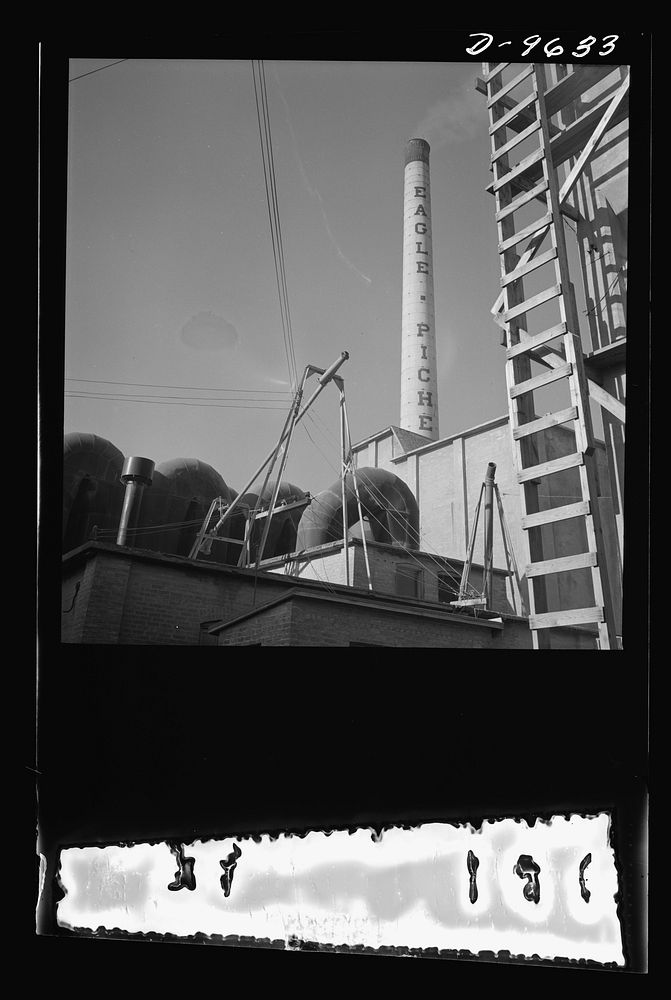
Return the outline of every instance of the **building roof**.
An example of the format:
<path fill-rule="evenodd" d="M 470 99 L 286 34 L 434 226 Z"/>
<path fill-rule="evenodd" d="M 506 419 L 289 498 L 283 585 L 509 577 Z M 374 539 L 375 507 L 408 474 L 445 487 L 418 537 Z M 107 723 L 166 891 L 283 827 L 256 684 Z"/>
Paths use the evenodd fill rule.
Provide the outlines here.
<path fill-rule="evenodd" d="M 450 608 L 386 594 L 377 593 L 372 597 L 369 591 L 343 587 L 336 593 L 336 585 L 330 584 L 332 590 L 328 592 L 324 591 L 320 583 L 320 589 L 312 590 L 304 590 L 297 586 L 292 586 L 286 593 L 229 620 L 223 620 L 211 626 L 207 631 L 211 634 L 216 634 L 243 621 L 253 618 L 289 601 L 297 600 L 320 601 L 330 604 L 343 604 L 347 606 L 357 606 L 390 613 L 396 615 L 408 615 L 461 624 L 500 630 L 504 628 L 502 618 L 496 614 L 490 618 L 482 617 L 477 618 L 456 612 Z"/>
<path fill-rule="evenodd" d="M 404 454 L 394 456 L 391 461 L 395 463 L 401 462 L 411 455 L 440 448 L 456 440 L 476 435 L 509 423 L 509 414 L 505 414 L 437 440 L 431 440 L 416 433 L 399 427 L 395 425 L 391 425 L 353 444 L 352 450 L 356 452 L 372 442 L 391 435 L 395 437 Z M 605 442 L 601 439 L 595 437 L 594 442 L 597 448 L 605 449 Z M 570 429 L 559 426 L 552 429 L 560 433 L 572 433 Z"/>
<path fill-rule="evenodd" d="M 359 449 L 374 441 L 390 435 L 394 436 L 405 454 L 409 454 L 426 449 L 434 449 L 459 438 L 479 433 L 508 422 L 509 418 L 506 414 L 476 426 L 436 440 L 430 439 L 424 436 L 395 425 L 391 425 L 353 444 L 353 451 Z"/>

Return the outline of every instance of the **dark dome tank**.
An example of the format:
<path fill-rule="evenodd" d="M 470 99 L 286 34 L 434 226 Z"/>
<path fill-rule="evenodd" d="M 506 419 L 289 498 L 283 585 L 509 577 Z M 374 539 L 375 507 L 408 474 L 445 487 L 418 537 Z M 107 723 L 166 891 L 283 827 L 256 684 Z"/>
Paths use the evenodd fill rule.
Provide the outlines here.
<path fill-rule="evenodd" d="M 183 497 L 198 497 L 212 499 L 218 496 L 229 497 L 231 491 L 222 477 L 212 466 L 198 459 L 190 458 L 176 458 L 160 463 L 157 467 L 157 472 L 170 483 L 171 492 Z"/>
<path fill-rule="evenodd" d="M 375 541 L 391 544 L 398 544 L 409 549 L 417 549 L 419 545 L 419 511 L 416 499 L 405 482 L 389 471 L 378 468 L 362 468 L 356 472 L 356 484 L 363 514 L 369 518 L 371 532 Z M 298 529 L 296 547 L 300 551 L 341 539 L 343 532 L 343 508 L 341 484 L 339 479 L 328 489 L 316 495 L 313 503 L 303 512 Z M 360 521 L 354 480 L 350 472 L 345 478 L 345 498 L 347 513 L 347 522 L 350 527 Z"/>
<path fill-rule="evenodd" d="M 116 446 L 106 439 L 92 433 L 72 432 L 64 435 L 63 460 L 63 551 L 68 551 L 84 543 L 94 529 L 109 533 L 118 521 L 123 499 L 123 487 L 119 479 L 125 456 Z"/>

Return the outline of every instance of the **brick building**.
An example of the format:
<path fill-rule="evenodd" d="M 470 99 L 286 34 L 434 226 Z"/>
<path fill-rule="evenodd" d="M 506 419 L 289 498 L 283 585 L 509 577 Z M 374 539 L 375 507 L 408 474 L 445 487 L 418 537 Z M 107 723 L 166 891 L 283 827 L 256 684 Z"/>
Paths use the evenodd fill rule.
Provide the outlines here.
<path fill-rule="evenodd" d="M 339 483 L 313 497 L 291 484 L 283 484 L 280 497 L 304 496 L 303 505 L 275 515 L 259 577 L 281 577 L 284 595 L 287 580 L 309 581 L 326 591 L 345 586 L 438 606 L 442 615 L 458 595 L 478 494 L 488 462 L 493 461 L 520 576 L 518 580 L 507 565 L 501 529 L 494 525 L 491 611 L 498 616 L 526 615 L 528 583 L 524 576 L 525 537 L 522 530 L 507 416 L 434 442 L 392 425 L 352 447 L 359 473 L 370 478 L 369 506 L 362 523 L 354 510 L 348 518 L 348 573 L 345 568 L 342 535 L 342 508 Z M 111 443 L 92 435 L 67 435 L 63 529 L 65 560 L 63 607 L 67 609 L 79 584 L 74 610 L 63 613 L 63 642 L 161 643 L 213 641 L 199 628 L 202 622 L 230 620 L 248 612 L 249 604 L 234 597 L 235 587 L 222 587 L 224 577 L 200 572 L 203 566 L 236 567 L 245 526 L 244 514 L 230 519 L 223 534 L 233 540 L 218 542 L 191 564 L 187 556 L 211 501 L 218 495 L 230 501 L 235 495 L 215 469 L 195 460 L 175 460 L 160 466 L 137 511 L 124 558 L 106 562 L 105 585 L 88 571 L 79 576 L 75 567 L 86 565 L 76 555 L 92 536 L 102 542 L 104 550 L 112 551 L 123 501 L 120 474 L 124 457 Z M 590 584 L 587 569 L 548 577 L 548 610 L 584 606 Z M 614 584 L 613 601 L 621 616 L 619 549 L 612 500 L 607 496 L 605 453 L 601 448 L 598 459 L 605 479 L 601 506 Z M 580 552 L 584 543 L 570 520 L 542 528 L 544 550 L 553 557 Z M 544 503 L 552 507 L 576 490 L 574 469 L 552 476 Z M 548 631 L 553 647 L 574 643 L 595 648 L 590 626 L 563 632 L 557 629 Z M 547 458 L 561 455 L 571 446 L 560 427 L 543 435 L 542 447 Z M 482 584 L 482 527 L 468 581 L 475 592 Z M 145 559 L 152 550 L 159 557 L 139 582 L 137 564 L 128 554 L 136 551 Z M 441 633 L 446 645 L 472 644 L 477 631 Z M 230 645 L 240 629 L 222 630 L 219 641 Z M 280 596 L 266 580 L 264 601 L 272 602 Z M 182 592 L 186 567 L 191 570 L 191 586 Z M 372 478 L 390 491 L 385 501 Z M 330 521 L 319 523 L 321 510 L 329 510 Z"/>
<path fill-rule="evenodd" d="M 107 543 L 92 541 L 66 554 L 63 563 L 63 597 L 61 639 L 62 643 L 154 645 L 400 646 L 494 649 L 531 649 L 531 639 L 526 618 L 510 613 L 456 611 L 445 599 L 452 595 L 431 590 L 418 597 L 398 592 L 396 575 L 390 572 L 390 546 L 369 545 L 373 567 L 379 566 L 376 591 L 362 587 L 357 576 L 352 587 L 277 572 L 239 568 Z M 552 630 L 557 648 L 592 649 L 595 641 L 589 632 L 578 627 Z M 361 551 L 361 542 L 353 540 L 347 550 L 355 566 Z M 326 554 L 342 565 L 342 542 Z"/>

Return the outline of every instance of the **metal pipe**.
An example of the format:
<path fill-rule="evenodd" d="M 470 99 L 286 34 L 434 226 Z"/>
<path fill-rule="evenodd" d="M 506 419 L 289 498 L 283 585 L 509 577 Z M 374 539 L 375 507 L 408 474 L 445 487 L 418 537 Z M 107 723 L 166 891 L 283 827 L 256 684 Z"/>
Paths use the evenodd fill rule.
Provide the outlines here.
<path fill-rule="evenodd" d="M 345 361 L 349 358 L 349 354 L 347 351 L 343 351 L 340 356 L 326 371 L 322 373 L 318 379 L 319 384 L 323 387 L 330 381 Z"/>
<path fill-rule="evenodd" d="M 289 426 L 287 435 L 286 444 L 281 458 L 278 472 L 276 478 L 273 492 L 268 510 L 256 559 L 256 570 L 258 570 L 260 563 L 262 559 L 271 525 L 273 515 L 281 486 L 282 478 L 287 462 L 289 449 L 297 419 L 292 419 Z"/>
<path fill-rule="evenodd" d="M 484 512 L 484 550 L 483 573 L 483 595 L 486 601 L 486 606 L 490 609 L 492 601 L 493 544 L 494 477 L 496 469 L 496 464 L 491 462 L 488 464 L 484 486 L 484 497 L 485 501 Z"/>
<path fill-rule="evenodd" d="M 341 385 L 340 392 L 340 435 L 341 457 L 341 487 L 342 509 L 343 541 L 343 548 L 345 564 L 345 580 L 346 586 L 350 587 L 349 555 L 348 550 L 348 526 L 346 492 L 346 476 L 348 465 L 348 459 L 346 441 L 346 434 L 344 418 L 344 390 Z M 363 521 L 361 525 L 363 531 Z"/>
<path fill-rule="evenodd" d="M 484 483 L 481 488 L 474 515 L 474 518 L 468 548 L 466 560 L 463 566 L 460 584 L 459 597 L 460 600 L 466 598 L 468 584 L 474 549 L 479 516 L 484 489 Z"/>
<path fill-rule="evenodd" d="M 498 485 L 496 483 L 494 487 L 498 506 L 507 561 L 512 563 L 514 576 L 517 583 L 522 615 L 526 615 L 527 612 L 522 591 L 522 584 L 514 551 L 512 540 L 505 515 Z M 514 589 L 511 583 L 511 590 L 513 593 L 513 608 L 516 614 L 516 605 L 514 597 Z"/>
<path fill-rule="evenodd" d="M 271 522 L 288 457 L 289 449 L 296 424 L 316 396 L 334 377 L 336 372 L 349 357 L 348 352 L 342 352 L 340 357 L 318 378 L 319 388 L 308 402 L 300 414 L 296 412 L 302 396 L 305 383 L 309 375 L 309 367 L 305 370 L 295 405 L 292 409 L 286 429 L 286 433 L 280 442 L 276 454 L 278 453 L 284 439 L 286 438 L 286 442 L 282 456 L 269 509 L 256 560 L 256 567 L 257 571 L 262 559 L 270 528 Z M 347 582 L 349 586 L 349 570 L 347 576 Z"/>
<path fill-rule="evenodd" d="M 125 460 L 120 478 L 126 487 L 116 542 L 117 545 L 125 545 L 129 529 L 137 520 L 140 505 L 145 486 L 151 486 L 155 464 L 152 460 L 139 457 L 130 457 Z"/>
<path fill-rule="evenodd" d="M 144 484 L 132 480 L 127 482 L 125 491 L 122 511 L 117 534 L 116 544 L 122 546 L 126 544 L 127 533 L 131 520 L 131 516 L 134 511 L 137 513 L 136 501 L 140 502 L 144 489 Z"/>
<path fill-rule="evenodd" d="M 352 451 L 351 436 L 344 394 L 344 387 L 341 387 L 343 402 L 343 416 L 347 445 L 348 460 L 351 469 L 353 485 L 361 529 L 361 537 L 365 563 L 369 590 L 373 589 L 371 573 L 368 553 L 363 512 L 357 480 L 355 464 Z"/>
<path fill-rule="evenodd" d="M 306 368 L 273 455 L 268 467 L 253 510 L 248 511 L 245 528 L 245 545 L 242 550 L 238 565 L 245 566 L 250 563 L 252 536 L 258 514 L 274 467 L 285 439 L 285 431 L 288 436 L 287 442 L 277 475 L 271 501 L 266 511 L 266 520 L 255 564 L 257 572 L 262 557 L 270 527 L 274 506 L 281 486 L 281 482 L 298 406 L 302 397 L 305 380 L 308 376 L 308 369 Z M 217 525 L 215 530 L 219 529 L 223 519 Z"/>

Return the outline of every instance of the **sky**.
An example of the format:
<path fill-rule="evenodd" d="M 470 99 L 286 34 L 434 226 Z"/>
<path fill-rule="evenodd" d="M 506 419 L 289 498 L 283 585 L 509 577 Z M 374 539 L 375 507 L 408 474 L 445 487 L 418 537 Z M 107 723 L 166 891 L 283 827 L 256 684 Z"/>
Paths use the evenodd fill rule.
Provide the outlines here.
<path fill-rule="evenodd" d="M 64 429 L 106 437 L 124 453 L 164 461 L 179 457 L 196 458 L 213 466 L 233 489 L 241 489 L 276 444 L 289 409 L 290 383 L 276 278 L 251 60 L 128 58 L 71 58 L 69 91 Z M 345 350 L 351 355 L 342 369 L 352 439 L 358 441 L 399 421 L 404 144 L 411 137 L 425 138 L 430 144 L 435 301 L 441 438 L 507 413 L 503 348 L 490 312 L 500 287 L 493 197 L 484 190 L 490 179 L 486 100 L 475 89 L 480 63 L 267 61 L 264 65 L 287 290 L 296 365 L 300 374 L 308 363 L 325 369 Z M 295 432 L 284 478 L 312 494 L 329 487 L 339 475 L 338 391 L 328 385 Z M 153 393 L 151 403 L 129 398 L 140 393 Z"/>

